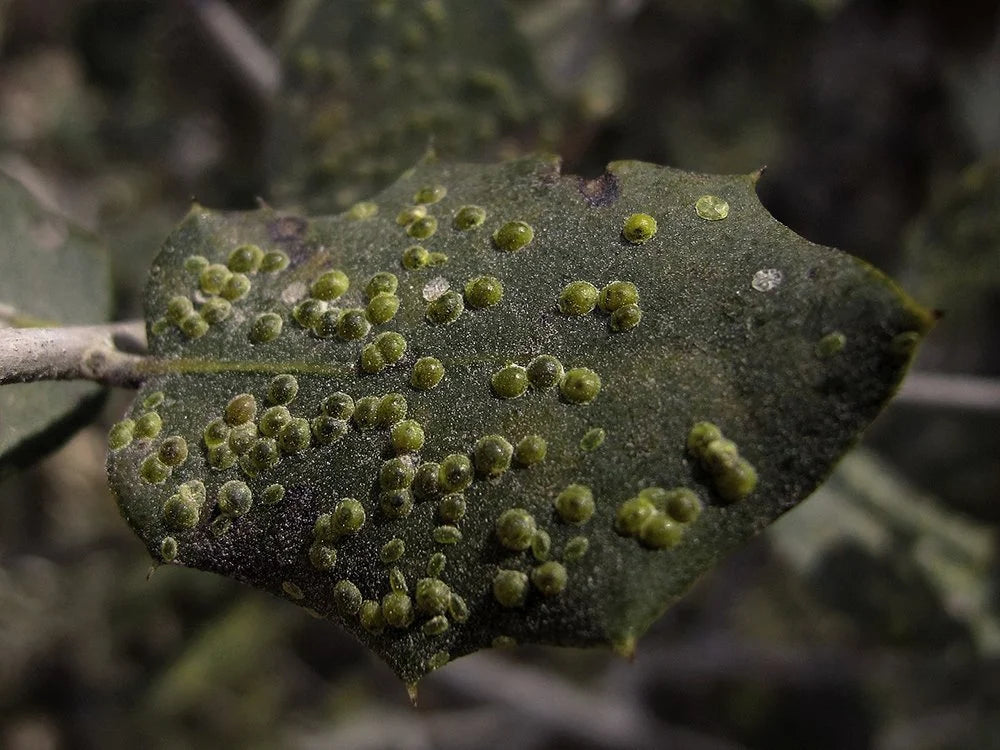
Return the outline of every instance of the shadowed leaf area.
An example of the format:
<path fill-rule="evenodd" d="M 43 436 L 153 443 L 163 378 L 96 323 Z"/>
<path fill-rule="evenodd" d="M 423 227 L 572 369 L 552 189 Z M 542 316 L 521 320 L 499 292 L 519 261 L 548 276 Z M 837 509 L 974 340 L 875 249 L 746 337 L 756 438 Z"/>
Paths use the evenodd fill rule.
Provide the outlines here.
<path fill-rule="evenodd" d="M 43 208 L 17 181 L 0 172 L 0 257 L 2 264 L 0 275 L 0 327 L 29 327 L 97 323 L 107 319 L 111 305 L 111 276 L 107 254 L 97 241 L 71 225 L 63 218 Z M 84 382 L 40 382 L 6 385 L 0 388 L 0 475 L 15 467 L 29 464 L 57 446 L 96 414 L 104 400 L 105 390 L 96 384 Z"/>
<path fill-rule="evenodd" d="M 306 218 L 265 209 L 250 213 L 220 213 L 196 206 L 168 240 L 153 268 L 146 294 L 151 350 L 160 362 L 123 421 L 111 429 L 109 471 L 123 514 L 156 559 L 217 572 L 250 583 L 342 624 L 376 652 L 409 684 L 451 659 L 484 647 L 528 642 L 578 646 L 608 644 L 628 654 L 643 631 L 725 552 L 754 535 L 812 491 L 891 395 L 931 319 L 878 271 L 843 253 L 808 243 L 771 218 L 756 199 L 753 176 L 705 176 L 637 162 L 615 162 L 595 181 L 560 174 L 557 160 L 537 157 L 491 166 L 420 164 L 375 198 L 334 217 Z"/>

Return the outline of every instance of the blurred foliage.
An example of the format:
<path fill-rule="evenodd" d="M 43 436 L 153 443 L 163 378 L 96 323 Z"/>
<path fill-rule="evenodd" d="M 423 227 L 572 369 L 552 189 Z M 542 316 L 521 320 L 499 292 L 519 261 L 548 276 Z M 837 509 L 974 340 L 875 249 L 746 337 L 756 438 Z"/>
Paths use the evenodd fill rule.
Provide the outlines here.
<path fill-rule="evenodd" d="M 652 628 L 634 665 L 600 654 L 521 648 L 505 659 L 471 656 L 424 681 L 419 711 L 410 711 L 395 678 L 344 632 L 249 589 L 195 571 L 161 570 L 145 581 L 148 557 L 119 518 L 103 472 L 105 427 L 84 430 L 61 452 L 0 488 L 0 745 L 11 748 L 247 746 L 413 748 L 616 746 L 600 734 L 577 729 L 609 707 L 636 736 L 634 747 L 751 748 L 991 748 L 1000 736 L 1000 660 L 983 649 L 976 617 L 996 615 L 998 528 L 997 414 L 960 414 L 899 403 L 881 418 L 864 441 L 883 460 L 847 464 L 827 488 L 709 576 Z M 566 171 L 595 176 L 612 158 L 637 158 L 700 170 L 739 174 L 770 165 L 757 190 L 776 217 L 814 241 L 840 245 L 909 280 L 910 291 L 947 312 L 923 356 L 929 366 L 996 376 L 996 287 L 954 246 L 1000 215 L 973 176 L 995 174 L 1000 114 L 998 3 L 785 0 L 698 2 L 662 0 L 515 0 L 509 4 L 566 122 L 554 149 L 567 157 Z M 120 315 L 138 315 L 139 282 L 191 195 L 219 208 L 244 208 L 265 191 L 264 141 L 270 123 L 184 4 L 105 0 L 6 0 L 0 55 L 0 162 L 29 173 L 75 222 L 100 234 L 113 250 Z M 797 555 L 776 535 L 815 508 L 809 527 L 832 531 L 822 554 Z M 232 2 L 268 44 L 277 40 L 283 2 Z M 930 534 L 899 510 L 915 487 Z M 955 298 L 936 297 L 931 282 L 953 278 Z M 510 679 L 502 696 L 491 691 L 498 663 Z M 106 422 L 119 418 L 129 399 L 123 394 L 107 411 Z M 960 529 L 957 545 L 935 532 L 939 524 Z M 871 497 L 873 488 L 885 487 L 893 512 Z M 989 252 L 978 240 L 965 246 L 971 252 Z M 643 726 L 660 742 L 641 740 Z"/>

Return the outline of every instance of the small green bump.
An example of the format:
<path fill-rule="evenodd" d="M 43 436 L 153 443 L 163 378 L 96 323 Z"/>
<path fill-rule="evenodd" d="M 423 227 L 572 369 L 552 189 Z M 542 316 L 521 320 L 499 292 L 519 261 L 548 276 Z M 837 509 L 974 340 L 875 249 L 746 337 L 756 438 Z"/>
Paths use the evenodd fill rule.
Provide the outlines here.
<path fill-rule="evenodd" d="M 345 436 L 348 432 L 349 426 L 346 420 L 337 419 L 324 415 L 312 419 L 311 428 L 313 436 L 318 443 L 326 445 L 336 442 Z"/>
<path fill-rule="evenodd" d="M 524 367 L 514 364 L 510 364 L 493 374 L 491 378 L 492 391 L 501 398 L 508 399 L 518 398 L 526 392 L 529 384 L 528 372 Z"/>
<path fill-rule="evenodd" d="M 614 312 L 625 305 L 638 303 L 639 295 L 636 286 L 630 282 L 616 280 L 604 287 L 599 294 L 598 303 L 601 309 L 607 312 Z"/>
<path fill-rule="evenodd" d="M 158 451 L 158 455 L 161 461 L 168 466 L 173 467 L 179 466 L 185 462 L 188 456 L 188 449 L 187 444 L 184 438 L 178 435 L 174 435 L 166 438 L 161 443 Z"/>
<path fill-rule="evenodd" d="M 294 600 L 298 601 L 304 599 L 305 595 L 301 588 L 293 582 L 287 581 L 283 581 L 281 587 L 284 593 Z"/>
<path fill-rule="evenodd" d="M 135 439 L 153 439 L 161 432 L 162 426 L 162 420 L 157 412 L 146 412 L 136 421 L 133 433 Z"/>
<path fill-rule="evenodd" d="M 364 525 L 366 521 L 366 514 L 364 508 L 359 501 L 353 498 L 344 498 L 337 504 L 332 515 L 332 530 L 338 536 L 348 535 L 357 533 Z"/>
<path fill-rule="evenodd" d="M 347 218 L 353 220 L 365 220 L 374 217 L 378 212 L 378 206 L 374 202 L 368 201 L 361 201 L 352 205 L 346 213 Z"/>
<path fill-rule="evenodd" d="M 180 324 L 182 320 L 194 312 L 193 302 L 188 298 L 180 295 L 171 298 L 167 304 L 165 316 L 167 320 L 176 325 Z"/>
<path fill-rule="evenodd" d="M 713 221 L 723 220 L 728 216 L 730 208 L 728 202 L 721 198 L 711 195 L 703 195 L 696 200 L 695 207 L 697 215 L 704 220 Z"/>
<path fill-rule="evenodd" d="M 526 510 L 522 508 L 512 508 L 505 511 L 498 517 L 495 527 L 496 533 L 501 545 L 510 550 L 521 551 L 531 547 L 537 531 L 537 527 L 534 517 Z"/>
<path fill-rule="evenodd" d="M 226 482 L 220 487 L 217 497 L 217 504 L 220 512 L 224 515 L 234 517 L 244 515 L 250 508 L 253 501 L 253 495 L 248 485 L 240 480 L 231 480 Z"/>
<path fill-rule="evenodd" d="M 460 231 L 470 230 L 483 224 L 486 218 L 486 211 L 481 207 L 474 205 L 466 205 L 459 208 L 454 215 L 452 225 L 456 229 Z"/>
<path fill-rule="evenodd" d="M 531 541 L 530 545 L 534 558 L 541 563 L 548 559 L 551 549 L 551 538 L 549 534 L 541 529 L 537 529 Z"/>
<path fill-rule="evenodd" d="M 432 216 L 427 216 L 417 219 L 407 226 L 406 232 L 410 237 L 420 240 L 431 237 L 437 230 L 438 223 L 436 218 Z"/>
<path fill-rule="evenodd" d="M 427 571 L 427 575 L 433 578 L 439 577 L 443 572 L 447 563 L 447 558 L 442 552 L 434 552 L 428 560 L 426 571 Z M 418 597 L 419 595 L 419 582 L 418 584 Z"/>
<path fill-rule="evenodd" d="M 544 438 L 536 434 L 532 434 L 523 437 L 518 443 L 515 449 L 514 458 L 518 465 L 525 467 L 531 466 L 544 460 L 547 453 L 547 443 Z"/>
<path fill-rule="evenodd" d="M 627 536 L 637 536 L 647 521 L 657 512 L 655 507 L 648 499 L 641 497 L 634 497 L 622 503 L 616 513 L 615 529 L 620 534 Z"/>
<path fill-rule="evenodd" d="M 489 477 L 495 477 L 504 473 L 510 466 L 513 453 L 513 447 L 506 439 L 499 435 L 488 435 L 479 439 L 474 446 L 473 457 L 475 468 L 479 474 Z"/>
<path fill-rule="evenodd" d="M 521 571 L 505 569 L 500 569 L 494 577 L 492 587 L 493 594 L 496 601 L 506 608 L 516 608 L 524 605 L 528 589 L 528 576 Z"/>
<path fill-rule="evenodd" d="M 530 362 L 527 368 L 527 377 L 533 387 L 541 389 L 549 388 L 558 384 L 564 375 L 564 370 L 560 361 L 552 355 L 543 354 L 536 357 Z"/>
<path fill-rule="evenodd" d="M 653 237 L 657 231 L 657 223 L 655 219 L 648 214 L 642 213 L 637 213 L 631 215 L 625 219 L 623 226 L 622 233 L 625 239 L 632 244 L 640 244 L 644 243 Z"/>
<path fill-rule="evenodd" d="M 361 592 L 355 584 L 349 580 L 345 579 L 341 579 L 334 587 L 332 597 L 335 609 L 344 617 L 355 616 L 361 608 L 363 599 Z"/>
<path fill-rule="evenodd" d="M 207 494 L 205 484 L 200 480 L 190 480 L 181 484 L 178 488 L 178 492 L 182 497 L 195 499 L 198 503 L 202 503 L 206 500 Z"/>
<path fill-rule="evenodd" d="M 558 308 L 562 314 L 580 316 L 588 314 L 596 307 L 599 296 L 599 292 L 594 285 L 586 281 L 575 281 L 568 284 L 561 292 L 558 301 Z"/>
<path fill-rule="evenodd" d="M 438 482 L 443 492 L 460 492 L 464 490 L 472 483 L 474 475 L 473 466 L 469 457 L 463 454 L 449 454 L 441 463 L 438 475 Z"/>
<path fill-rule="evenodd" d="M 297 379 L 292 374 L 279 374 L 273 378 L 268 385 L 266 398 L 269 403 L 279 405 L 285 405 L 291 403 L 295 398 L 298 393 L 299 388 Z"/>
<path fill-rule="evenodd" d="M 719 474 L 725 472 L 737 462 L 740 457 L 738 446 L 734 442 L 723 437 L 712 441 L 705 445 L 700 455 L 703 466 L 712 474 Z"/>
<path fill-rule="evenodd" d="M 374 344 L 367 344 L 362 349 L 359 358 L 359 362 L 362 372 L 369 374 L 375 374 L 384 370 L 387 365 L 384 358 L 379 352 Z"/>
<path fill-rule="evenodd" d="M 114 452 L 122 449 L 130 444 L 133 440 L 136 423 L 130 419 L 125 419 L 118 422 L 111 427 L 108 437 L 108 449 Z"/>
<path fill-rule="evenodd" d="M 500 251 L 512 252 L 520 250 L 532 242 L 534 235 L 534 229 L 524 221 L 512 221 L 505 224 L 494 232 L 493 241 Z"/>
<path fill-rule="evenodd" d="M 283 322 L 281 316 L 273 312 L 268 312 L 257 316 L 252 325 L 249 335 L 249 340 L 254 344 L 262 344 L 271 342 L 278 338 L 282 330 Z"/>
<path fill-rule="evenodd" d="M 691 490 L 687 488 L 677 488 L 667 492 L 665 496 L 665 511 L 672 519 L 680 523 L 691 523 L 699 517 L 702 509 L 701 503 L 697 495 Z"/>
<path fill-rule="evenodd" d="M 218 471 L 223 471 L 232 467 L 237 462 L 237 454 L 230 448 L 228 444 L 224 444 L 216 445 L 209 447 L 207 461 L 210 467 Z"/>
<path fill-rule="evenodd" d="M 209 263 L 208 259 L 200 255 L 193 255 L 185 257 L 184 264 L 183 263 L 185 271 L 194 274 L 200 274 L 204 269 L 208 267 Z"/>
<path fill-rule="evenodd" d="M 713 479 L 716 491 L 723 500 L 731 503 L 745 499 L 756 487 L 758 480 L 757 472 L 750 462 L 741 456 L 727 466 L 725 470 L 714 473 Z"/>
<path fill-rule="evenodd" d="M 275 438 L 280 433 L 281 429 L 291 421 L 292 417 L 286 406 L 272 406 L 264 410 L 258 422 L 258 429 L 261 435 L 268 437 Z"/>
<path fill-rule="evenodd" d="M 226 535 L 231 528 L 232 524 L 232 518 L 220 515 L 213 519 L 209 525 L 209 530 L 212 535 L 217 538 L 220 538 Z"/>
<path fill-rule="evenodd" d="M 708 444 L 722 438 L 722 432 L 714 423 L 702 421 L 694 424 L 689 432 L 687 440 L 687 448 L 688 452 L 696 457 L 700 458 L 703 454 Z"/>
<path fill-rule="evenodd" d="M 226 283 L 232 274 L 230 270 L 225 266 L 221 264 L 210 264 L 201 271 L 199 275 L 199 286 L 202 292 L 209 295 L 217 295 L 221 294 Z"/>
<path fill-rule="evenodd" d="M 226 444 L 228 440 L 230 431 L 229 427 L 222 418 L 215 418 L 209 422 L 203 431 L 203 440 L 206 447 L 210 448 L 221 445 Z"/>
<path fill-rule="evenodd" d="M 415 590 L 416 605 L 418 610 L 424 614 L 433 616 L 445 614 L 448 610 L 452 594 L 449 586 L 443 581 L 434 577 L 418 579 Z"/>
<path fill-rule="evenodd" d="M 274 439 L 266 438 L 261 438 L 256 440 L 250 448 L 246 455 L 249 465 L 258 471 L 262 471 L 273 468 L 280 462 L 280 453 L 277 443 Z"/>
<path fill-rule="evenodd" d="M 349 280 L 346 274 L 337 268 L 323 273 L 314 280 L 310 288 L 310 294 L 315 299 L 327 301 L 337 299 L 347 291 L 349 287 Z"/>
<path fill-rule="evenodd" d="M 557 513 L 564 522 L 580 524 L 589 520 L 593 514 L 595 509 L 593 494 L 587 486 L 579 484 L 571 484 L 559 493 L 554 502 Z"/>
<path fill-rule="evenodd" d="M 394 519 L 405 518 L 411 514 L 413 507 L 413 496 L 409 489 L 403 488 L 382 491 L 379 496 L 380 508 L 382 512 L 387 518 Z"/>
<path fill-rule="evenodd" d="M 283 486 L 279 484 L 271 484 L 264 489 L 262 493 L 262 503 L 265 505 L 274 505 L 280 503 L 283 498 L 284 498 L 285 490 Z"/>
<path fill-rule="evenodd" d="M 890 343 L 890 350 L 892 354 L 902 359 L 905 359 L 911 356 L 920 342 L 920 334 L 915 331 L 905 331 L 894 336 Z"/>
<path fill-rule="evenodd" d="M 456 527 L 452 525 L 441 525 L 434 528 L 432 534 L 432 538 L 435 543 L 442 544 L 457 544 L 462 538 L 461 531 Z"/>
<path fill-rule="evenodd" d="M 397 537 L 390 540 L 384 544 L 380 551 L 380 559 L 385 564 L 390 564 L 399 560 L 405 553 L 405 542 L 401 539 Z"/>
<path fill-rule="evenodd" d="M 393 446 L 396 452 L 401 454 L 416 452 L 422 448 L 425 438 L 424 432 L 420 423 L 414 420 L 403 420 L 393 425 L 390 435 Z"/>
<path fill-rule="evenodd" d="M 409 270 L 417 270 L 426 266 L 430 265 L 430 254 L 424 247 L 417 245 L 406 248 L 403 252 L 401 260 L 403 267 Z"/>
<path fill-rule="evenodd" d="M 631 303 L 622 306 L 613 312 L 611 318 L 611 324 L 614 331 L 622 331 L 629 330 L 635 327 L 640 323 L 642 316 L 642 312 L 637 304 Z"/>
<path fill-rule="evenodd" d="M 427 211 L 426 207 L 421 205 L 406 208 L 399 213 L 396 218 L 396 224 L 407 227 L 414 222 L 427 216 Z"/>
<path fill-rule="evenodd" d="M 417 467 L 411 489 L 418 500 L 433 500 L 440 496 L 441 492 L 439 481 L 440 464 L 432 462 L 426 462 Z"/>
<path fill-rule="evenodd" d="M 237 455 L 241 455 L 250 449 L 257 437 L 257 427 L 252 421 L 232 428 L 229 433 L 228 445 Z"/>
<path fill-rule="evenodd" d="M 405 593 L 409 592 L 407 581 L 405 576 L 400 568 L 394 565 L 388 572 L 388 578 L 390 587 L 393 592 Z"/>
<path fill-rule="evenodd" d="M 164 317 L 160 317 L 153 321 L 150 327 L 150 333 L 154 336 L 161 336 L 166 333 L 171 329 L 171 323 Z"/>
<path fill-rule="evenodd" d="M 413 201 L 418 204 L 431 204 L 436 203 L 443 199 L 447 193 L 447 187 L 438 184 L 425 186 L 418 190 L 413 197 Z"/>
<path fill-rule="evenodd" d="M 415 362 L 410 381 L 411 385 L 416 389 L 421 390 L 429 390 L 433 388 L 440 382 L 444 375 L 444 367 L 440 360 L 433 357 L 421 357 Z"/>
<path fill-rule="evenodd" d="M 445 633 L 449 628 L 449 622 L 446 616 L 442 615 L 437 615 L 428 620 L 423 624 L 421 629 L 423 634 L 430 637 L 436 636 Z"/>
<path fill-rule="evenodd" d="M 443 264 L 448 261 L 448 256 L 441 252 L 431 252 L 428 257 L 428 266 L 438 266 Z"/>
<path fill-rule="evenodd" d="M 260 266 L 261 272 L 275 273 L 283 270 L 288 267 L 290 261 L 288 255 L 281 251 L 268 251 L 263 257 Z"/>
<path fill-rule="evenodd" d="M 371 299 L 382 293 L 394 295 L 398 287 L 398 279 L 394 273 L 382 271 L 373 275 L 366 285 L 365 292 L 368 298 Z"/>
<path fill-rule="evenodd" d="M 166 536 L 161 540 L 160 551 L 160 556 L 162 561 L 168 563 L 173 561 L 176 557 L 178 550 L 178 545 L 176 539 L 171 536 Z"/>
<path fill-rule="evenodd" d="M 464 311 L 464 303 L 462 295 L 453 290 L 448 290 L 429 303 L 426 310 L 426 319 L 434 325 L 449 325 L 457 320 Z"/>
<path fill-rule="evenodd" d="M 378 602 L 373 600 L 364 600 L 359 609 L 359 619 L 360 623 L 365 630 L 371 633 L 379 633 L 385 628 L 386 622 L 381 608 Z"/>
<path fill-rule="evenodd" d="M 247 244 L 238 247 L 231 252 L 228 259 L 227 264 L 230 271 L 242 273 L 256 273 L 260 267 L 264 254 L 260 247 L 252 244 Z"/>
<path fill-rule="evenodd" d="M 443 496 L 438 505 L 438 515 L 441 520 L 449 524 L 455 524 L 465 516 L 467 505 L 464 495 L 457 493 L 453 493 Z"/>
<path fill-rule="evenodd" d="M 177 493 L 170 496 L 165 502 L 161 511 L 161 516 L 165 524 L 170 528 L 178 531 L 195 528 L 200 518 L 200 503 L 196 497 Z"/>
<path fill-rule="evenodd" d="M 670 548 L 680 543 L 683 535 L 683 527 L 662 513 L 655 511 L 644 523 L 639 533 L 639 539 L 643 545 L 649 548 L 659 550 Z"/>
<path fill-rule="evenodd" d="M 428 657 L 426 664 L 428 670 L 433 671 L 442 668 L 450 662 L 450 654 L 445 650 L 435 652 L 435 653 Z M 425 3 L 424 8 L 428 7 Z"/>
<path fill-rule="evenodd" d="M 408 405 L 405 396 L 400 393 L 392 392 L 384 395 L 379 399 L 376 414 L 376 422 L 379 427 L 387 428 L 406 417 L 408 409 Z"/>
<path fill-rule="evenodd" d="M 337 326 L 339 319 L 343 312 L 340 308 L 330 308 L 323 312 L 312 328 L 313 334 L 319 338 L 330 338 L 337 334 Z"/>
<path fill-rule="evenodd" d="M 308 448 L 311 441 L 311 426 L 306 418 L 296 417 L 282 427 L 276 439 L 279 447 L 282 452 L 290 454 L 300 452 Z"/>
<path fill-rule="evenodd" d="M 374 428 L 378 422 L 378 411 L 380 399 L 374 396 L 365 396 L 356 401 L 355 408 L 352 419 L 357 428 L 362 430 Z"/>
<path fill-rule="evenodd" d="M 308 554 L 309 561 L 313 568 L 320 571 L 326 572 L 331 570 L 335 567 L 337 558 L 337 550 L 333 547 L 329 546 L 317 541 L 312 544 L 309 549 Z"/>
<path fill-rule="evenodd" d="M 336 326 L 336 334 L 342 339 L 350 341 L 364 338 L 370 330 L 371 326 L 367 318 L 364 310 L 358 309 L 347 309 L 342 312 L 338 318 Z"/>
<path fill-rule="evenodd" d="M 320 407 L 323 414 L 340 420 L 347 420 L 351 418 L 355 410 L 355 404 L 353 399 L 349 394 L 339 391 L 337 391 L 323 399 Z"/>
<path fill-rule="evenodd" d="M 298 325 L 304 328 L 311 329 L 316 327 L 320 322 L 323 315 L 327 310 L 327 303 L 322 300 L 309 298 L 296 304 L 292 311 L 292 316 Z"/>
<path fill-rule="evenodd" d="M 595 450 L 605 443 L 606 433 L 603 428 L 598 427 L 589 429 L 580 440 L 580 449 L 586 452 L 590 452 Z"/>
<path fill-rule="evenodd" d="M 829 358 L 834 356 L 843 350 L 847 340 L 845 335 L 839 331 L 834 331 L 825 335 L 816 343 L 815 350 L 816 356 L 823 359 Z"/>
<path fill-rule="evenodd" d="M 196 339 L 205 335 L 209 329 L 209 322 L 199 313 L 191 313 L 182 320 L 179 324 L 179 328 L 184 335 L 191 339 Z"/>
<path fill-rule="evenodd" d="M 568 540 L 564 549 L 563 557 L 566 562 L 576 562 L 584 557 L 589 548 L 589 540 L 583 536 L 576 536 Z"/>
<path fill-rule="evenodd" d="M 387 364 L 394 364 L 400 361 L 403 357 L 407 349 L 407 343 L 405 338 L 400 334 L 394 331 L 387 331 L 377 335 L 373 342 L 375 348 Z"/>
<path fill-rule="evenodd" d="M 449 599 L 448 612 L 455 622 L 462 623 L 468 620 L 469 612 L 467 604 L 461 596 L 452 592 Z"/>
<path fill-rule="evenodd" d="M 544 596 L 554 596 L 560 594 L 565 588 L 567 584 L 567 572 L 563 565 L 555 561 L 549 561 L 536 566 L 531 572 L 531 580 L 536 589 Z"/>
<path fill-rule="evenodd" d="M 380 293 L 373 296 L 366 308 L 366 315 L 369 321 L 373 324 L 383 324 L 393 319 L 398 311 L 400 304 L 399 298 L 393 294 L 389 293 Z"/>
<path fill-rule="evenodd" d="M 491 276 L 479 276 L 470 280 L 465 286 L 464 292 L 465 302 L 471 309 L 482 309 L 491 307 L 499 303 L 503 295 L 503 286 L 498 278 Z"/>
<path fill-rule="evenodd" d="M 257 406 L 256 401 L 253 395 L 248 393 L 241 393 L 231 399 L 227 404 L 224 411 L 224 418 L 227 424 L 232 426 L 244 424 L 251 421 L 255 418 L 257 411 Z"/>
<path fill-rule="evenodd" d="M 383 463 L 379 473 L 379 484 L 382 489 L 389 490 L 409 487 L 412 483 L 415 472 L 411 461 L 405 458 L 393 458 Z"/>
<path fill-rule="evenodd" d="M 601 390 L 601 380 L 597 373 L 587 368 L 572 368 L 566 372 L 564 377 L 560 383 L 560 391 L 563 397 L 568 401 L 575 404 L 589 403 L 595 399 Z"/>
<path fill-rule="evenodd" d="M 199 313 L 206 322 L 211 325 L 220 323 L 227 319 L 231 315 L 232 309 L 232 305 L 228 300 L 218 296 L 212 296 L 205 301 L 200 308 Z"/>

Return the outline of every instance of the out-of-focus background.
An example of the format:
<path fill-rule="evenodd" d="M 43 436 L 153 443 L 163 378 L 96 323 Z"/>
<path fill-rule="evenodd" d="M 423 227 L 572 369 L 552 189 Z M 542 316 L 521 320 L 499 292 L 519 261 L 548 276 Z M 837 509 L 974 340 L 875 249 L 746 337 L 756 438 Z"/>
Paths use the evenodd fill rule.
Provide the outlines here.
<path fill-rule="evenodd" d="M 970 391 L 962 376 L 1000 376 L 1000 2 L 930 0 L 515 0 L 505 3 L 428 0 L 258 1 L 0 0 L 0 168 L 104 241 L 113 255 L 118 318 L 138 317 L 144 271 L 193 196 L 210 207 L 251 208 L 257 196 L 331 211 L 386 182 L 433 139 L 441 155 L 486 160 L 540 146 L 564 154 L 566 170 L 596 176 L 609 159 L 638 158 L 704 172 L 747 173 L 768 165 L 758 193 L 775 216 L 811 240 L 844 248 L 896 276 L 919 301 L 946 313 L 918 359 L 916 370 L 946 374 L 891 405 L 823 489 L 703 579 L 649 631 L 632 665 L 605 652 L 528 648 L 465 657 L 423 681 L 416 711 L 389 670 L 344 632 L 281 601 L 208 574 L 168 567 L 147 578 L 151 562 L 118 515 L 103 472 L 106 427 L 124 409 L 129 393 L 113 393 L 100 420 L 38 465 L 0 482 L 0 747 L 16 750 L 68 748 L 622 748 L 898 750 L 1000 748 L 1000 408 Z M 394 14 L 420 12 L 402 26 L 394 30 Z"/>

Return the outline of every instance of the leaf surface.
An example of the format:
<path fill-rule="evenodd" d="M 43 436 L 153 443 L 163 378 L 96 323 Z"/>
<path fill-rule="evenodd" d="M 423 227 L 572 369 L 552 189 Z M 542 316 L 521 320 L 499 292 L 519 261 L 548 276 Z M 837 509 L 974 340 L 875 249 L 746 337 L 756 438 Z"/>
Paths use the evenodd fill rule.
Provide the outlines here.
<path fill-rule="evenodd" d="M 774 220 L 758 203 L 753 176 L 702 176 L 638 162 L 616 162 L 596 181 L 562 175 L 555 159 L 533 157 L 494 166 L 420 164 L 368 204 L 337 216 L 310 219 L 269 210 L 226 214 L 195 207 L 169 239 L 152 270 L 146 297 L 152 353 L 161 359 L 116 435 L 108 469 L 124 515 L 155 557 L 232 576 L 340 622 L 380 655 L 408 683 L 461 654 L 512 641 L 572 645 L 610 644 L 627 653 L 644 630 L 725 552 L 754 535 L 812 491 L 893 393 L 930 318 L 890 281 L 858 259 L 805 241 Z M 227 273 L 204 263 L 244 265 L 247 244 L 259 247 L 271 269 L 245 273 L 250 287 L 221 322 L 201 327 L 195 318 L 221 306 L 205 292 Z M 604 305 L 577 316 L 562 293 L 571 282 L 590 282 Z M 392 285 L 385 273 L 395 276 L 398 312 L 357 339 L 345 338 L 365 316 L 381 320 L 391 300 L 371 294 Z M 366 520 L 356 533 L 337 510 L 346 497 L 358 501 Z M 688 448 L 692 426 L 710 421 L 725 437 Z M 524 466 L 525 436 L 540 436 L 548 447 L 543 460 Z M 279 433 L 276 447 L 267 436 L 288 420 L 306 419 L 313 431 Z M 432 356 L 445 374 L 433 388 L 414 387 L 434 379 L 417 362 Z M 448 259 L 411 269 L 416 244 Z M 623 234 L 652 226 L 637 213 L 656 220 L 656 233 L 639 243 Z M 296 321 L 326 305 L 327 315 L 314 330 Z M 350 395 L 353 417 L 335 425 L 343 400 L 334 393 Z M 565 374 L 534 362 L 541 354 L 557 358 Z M 461 465 L 466 459 L 479 469 L 463 488 Z M 298 388 L 283 410 L 265 411 L 289 397 L 288 377 Z M 503 286 L 498 302 L 493 283 L 468 284 L 487 275 Z M 483 223 L 460 230 L 463 218 L 482 215 Z M 441 198 L 415 211 L 416 196 Z M 641 319 L 628 307 L 634 291 Z M 188 450 L 179 462 L 176 435 Z"/>

